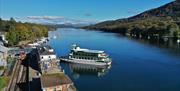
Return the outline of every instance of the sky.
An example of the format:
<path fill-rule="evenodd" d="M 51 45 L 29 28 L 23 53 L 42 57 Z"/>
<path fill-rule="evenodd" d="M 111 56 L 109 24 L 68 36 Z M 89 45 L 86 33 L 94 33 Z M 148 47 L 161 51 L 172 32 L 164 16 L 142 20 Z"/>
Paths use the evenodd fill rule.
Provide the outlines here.
<path fill-rule="evenodd" d="M 0 0 L 0 17 L 3 19 L 8 19 L 11 17 L 20 18 L 18 19 L 24 18 L 38 16 L 38 17 L 42 16 L 51 17 L 63 17 L 80 20 L 91 20 L 100 21 L 109 20 L 113 20 L 121 18 L 126 18 L 135 15 L 144 11 L 147 10 L 158 7 L 174 0 Z"/>

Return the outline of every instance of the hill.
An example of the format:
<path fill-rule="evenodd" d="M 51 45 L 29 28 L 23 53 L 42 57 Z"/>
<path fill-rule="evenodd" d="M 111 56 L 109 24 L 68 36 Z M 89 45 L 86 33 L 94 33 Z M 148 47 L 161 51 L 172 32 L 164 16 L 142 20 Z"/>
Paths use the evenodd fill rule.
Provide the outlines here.
<path fill-rule="evenodd" d="M 180 1 L 178 0 L 169 3 L 157 8 L 149 10 L 139 14 L 132 17 L 121 19 L 109 21 L 102 22 L 91 26 L 84 27 L 84 28 L 89 29 L 101 30 L 102 31 L 120 33 L 125 34 L 129 34 L 132 36 L 139 36 L 147 38 L 150 36 L 151 37 L 158 36 L 163 37 L 161 36 L 179 37 L 180 35 Z"/>

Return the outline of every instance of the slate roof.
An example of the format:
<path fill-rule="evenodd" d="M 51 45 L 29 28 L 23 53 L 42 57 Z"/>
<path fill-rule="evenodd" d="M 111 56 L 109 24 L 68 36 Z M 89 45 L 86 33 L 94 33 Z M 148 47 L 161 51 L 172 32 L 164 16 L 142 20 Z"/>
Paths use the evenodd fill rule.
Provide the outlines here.
<path fill-rule="evenodd" d="M 8 51 L 8 48 L 4 47 L 5 46 L 0 45 L 0 52 L 2 53 L 3 52 L 4 53 Z"/>
<path fill-rule="evenodd" d="M 44 74 L 40 77 L 41 81 L 41 84 L 43 88 L 52 87 L 66 84 L 72 84 L 72 82 L 70 78 L 63 73 L 56 73 L 52 74 Z"/>

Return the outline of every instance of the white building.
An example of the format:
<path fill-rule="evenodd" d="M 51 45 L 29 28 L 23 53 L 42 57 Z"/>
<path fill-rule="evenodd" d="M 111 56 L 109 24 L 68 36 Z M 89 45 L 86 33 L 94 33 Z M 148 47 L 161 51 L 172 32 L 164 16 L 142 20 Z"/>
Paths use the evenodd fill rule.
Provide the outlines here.
<path fill-rule="evenodd" d="M 42 46 L 38 48 L 40 60 L 40 63 L 42 72 L 44 72 L 48 69 L 55 66 L 59 65 L 59 60 L 57 58 L 56 54 L 55 54 L 53 49 L 49 46 L 45 45 L 46 46 Z"/>
<path fill-rule="evenodd" d="M 41 53 L 40 54 L 40 60 L 43 61 L 47 61 L 56 60 L 56 58 L 57 58 L 55 53 L 53 52 L 45 51 Z"/>
<path fill-rule="evenodd" d="M 47 61 L 56 60 L 57 58 L 56 54 L 54 53 L 54 49 L 53 49 L 49 46 L 45 45 L 47 46 L 44 46 L 40 48 L 39 47 L 40 60 L 43 61 Z"/>
<path fill-rule="evenodd" d="M 9 42 L 5 39 L 5 35 L 4 32 L 0 32 L 0 41 L 5 42 L 3 43 L 7 43 Z"/>
<path fill-rule="evenodd" d="M 4 47 L 5 46 L 0 45 L 0 66 L 6 66 L 7 64 L 7 62 L 6 61 L 8 48 Z"/>

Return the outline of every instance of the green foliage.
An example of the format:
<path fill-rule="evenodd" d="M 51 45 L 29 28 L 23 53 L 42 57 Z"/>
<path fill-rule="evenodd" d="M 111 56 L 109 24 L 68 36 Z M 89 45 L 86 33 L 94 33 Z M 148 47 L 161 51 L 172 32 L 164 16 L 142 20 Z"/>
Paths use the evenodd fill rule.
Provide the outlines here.
<path fill-rule="evenodd" d="M 128 18 L 115 20 L 113 21 L 107 21 L 90 26 L 85 27 L 83 28 L 90 29 L 95 29 L 104 31 L 108 32 L 123 33 L 123 34 L 130 33 L 128 34 L 139 36 L 137 35 L 142 35 L 142 37 L 153 36 L 166 36 L 175 37 L 179 37 L 180 31 L 180 3 L 176 1 L 172 1 L 174 2 L 171 2 L 158 8 L 149 10 L 135 16 Z"/>
<path fill-rule="evenodd" d="M 4 68 L 4 66 L 0 66 L 0 70 L 3 70 Z"/>
<path fill-rule="evenodd" d="M 17 32 L 14 26 L 10 26 L 9 30 L 6 34 L 6 38 L 8 41 L 10 45 L 14 45 L 18 44 L 19 40 L 18 30 Z"/>
<path fill-rule="evenodd" d="M 8 77 L 0 77 L 0 91 L 2 91 L 5 86 L 7 86 L 9 79 Z"/>
<path fill-rule="evenodd" d="M 33 41 L 38 38 L 42 37 L 46 37 L 48 36 L 48 32 L 49 28 L 46 26 L 38 24 L 26 23 L 17 22 L 12 18 L 11 17 L 10 21 L 5 21 L 1 19 L 0 20 L 0 31 L 6 32 L 6 38 L 11 46 L 16 45 L 20 42 L 23 41 Z"/>
<path fill-rule="evenodd" d="M 154 35 L 163 36 L 168 36 L 177 37 L 180 31 L 180 25 L 178 25 L 178 24 L 173 18 L 169 17 L 153 17 L 151 18 L 150 18 L 139 20 L 125 22 L 121 22 L 115 21 L 111 23 L 107 22 L 109 23 L 102 23 L 92 26 L 85 27 L 85 28 L 92 29 L 98 29 L 109 32 L 122 33 L 127 33 L 135 35 L 141 35 L 139 34 L 146 36 L 156 36 Z"/>

